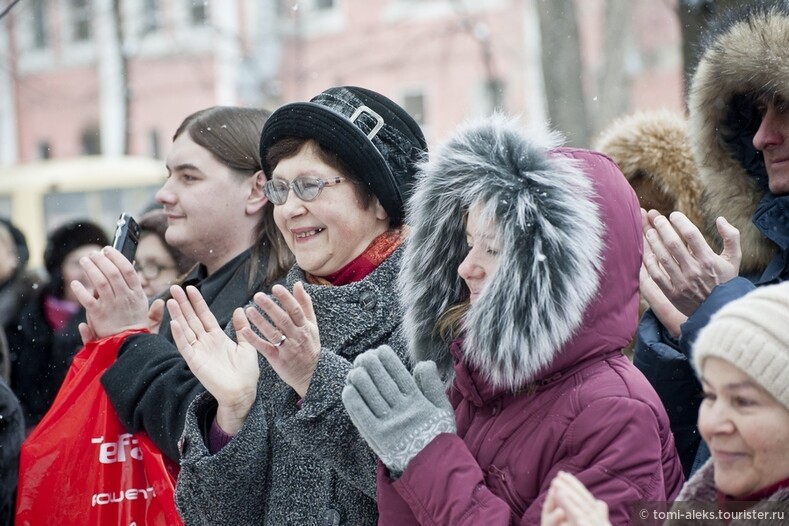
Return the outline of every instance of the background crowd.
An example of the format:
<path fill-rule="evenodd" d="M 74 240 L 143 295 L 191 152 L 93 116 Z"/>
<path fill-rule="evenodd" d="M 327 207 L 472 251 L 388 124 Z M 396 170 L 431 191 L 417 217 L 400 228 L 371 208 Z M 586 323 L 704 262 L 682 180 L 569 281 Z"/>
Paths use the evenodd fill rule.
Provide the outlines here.
<path fill-rule="evenodd" d="M 116 361 L 100 379 L 115 411 L 129 433 L 146 432 L 164 454 L 181 465 L 175 499 L 185 524 L 631 524 L 636 501 L 694 501 L 724 512 L 748 509 L 789 512 L 789 337 L 783 329 L 789 318 L 789 210 L 789 1 L 765 0 L 725 14 L 709 29 L 689 91 L 688 115 L 636 115 L 617 122 L 596 142 L 597 151 L 563 148 L 559 136 L 498 114 L 461 126 L 439 147 L 428 148 L 420 127 L 403 108 L 378 92 L 351 86 L 328 88 L 307 102 L 289 103 L 273 111 L 217 106 L 190 114 L 176 131 L 167 161 L 168 179 L 156 195 L 157 204 L 139 218 L 143 233 L 134 264 L 112 249 L 103 228 L 84 219 L 52 230 L 44 256 L 46 277 L 29 274 L 24 233 L 6 220 L 0 221 L 0 434 L 0 523 L 13 521 L 16 450 L 51 405 L 72 358 L 85 342 L 138 331 L 118 342 Z"/>

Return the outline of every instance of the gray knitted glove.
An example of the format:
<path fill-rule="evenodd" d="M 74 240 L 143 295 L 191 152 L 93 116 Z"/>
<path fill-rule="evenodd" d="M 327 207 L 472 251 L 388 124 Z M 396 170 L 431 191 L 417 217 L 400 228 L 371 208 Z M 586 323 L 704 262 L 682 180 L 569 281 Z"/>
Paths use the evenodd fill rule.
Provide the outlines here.
<path fill-rule="evenodd" d="M 348 373 L 342 395 L 343 402 L 352 421 L 371 448 L 388 468 L 393 476 L 399 476 L 416 455 L 440 433 L 456 433 L 454 412 L 445 392 L 434 362 L 428 361 L 418 363 L 415 368 L 413 378 L 389 346 L 381 346 L 358 356 L 354 362 L 354 368 Z"/>

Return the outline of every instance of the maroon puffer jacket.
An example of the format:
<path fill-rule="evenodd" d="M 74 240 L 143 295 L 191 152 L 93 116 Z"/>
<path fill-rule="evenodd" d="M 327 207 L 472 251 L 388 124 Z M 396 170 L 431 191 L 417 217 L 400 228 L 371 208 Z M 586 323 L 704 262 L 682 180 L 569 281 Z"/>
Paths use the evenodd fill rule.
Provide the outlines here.
<path fill-rule="evenodd" d="M 547 364 L 533 373 L 518 370 L 532 365 L 512 359 L 495 374 L 484 368 L 491 362 L 458 341 L 450 348 L 455 374 L 449 394 L 456 413 L 457 435 L 441 434 L 416 456 L 399 479 L 393 481 L 383 467 L 378 468 L 379 525 L 480 525 L 539 524 L 543 502 L 552 479 L 560 469 L 575 474 L 596 497 L 609 503 L 612 524 L 629 524 L 633 501 L 673 499 L 684 481 L 665 411 L 650 384 L 620 352 L 633 336 L 637 321 L 639 273 L 642 245 L 638 199 L 615 164 L 604 155 L 581 150 L 559 149 L 551 155 L 573 159 L 592 183 L 602 228 L 602 261 L 598 267 L 599 286 L 595 295 L 588 301 L 580 323 L 563 345 L 549 353 Z M 507 326 L 546 323 L 511 309 L 515 316 L 493 321 L 494 327 L 467 327 L 466 342 L 470 330 L 507 332 Z M 491 379 L 509 375 L 530 379 L 518 390 Z M 492 279 L 512 279 L 520 261 L 501 261 L 506 268 Z M 444 199 L 444 195 L 426 195 L 424 203 Z M 405 300 L 421 301 L 406 290 Z M 412 313 L 414 321 L 430 310 Z M 433 217 L 437 212 L 427 210 L 424 217 Z M 513 258 L 507 247 L 501 254 Z M 507 290 L 489 285 L 487 290 Z M 498 345 L 509 343 L 505 336 Z M 529 349 L 515 349 L 528 355 Z M 441 177 L 438 169 L 431 175 Z M 498 217 L 499 224 L 508 217 Z"/>
<path fill-rule="evenodd" d="M 493 390 L 461 362 L 456 365 L 456 376 L 451 395 L 456 415 L 458 435 L 441 434 L 415 458 L 397 481 L 392 481 L 383 468 L 378 470 L 379 525 L 480 525 L 539 524 L 543 501 L 551 481 L 559 470 L 574 473 L 596 497 L 609 503 L 611 524 L 630 524 L 631 502 L 642 500 L 670 500 L 679 492 L 683 479 L 665 412 L 643 376 L 618 350 L 577 364 L 545 380 L 533 395 L 526 393 L 514 394 Z"/>

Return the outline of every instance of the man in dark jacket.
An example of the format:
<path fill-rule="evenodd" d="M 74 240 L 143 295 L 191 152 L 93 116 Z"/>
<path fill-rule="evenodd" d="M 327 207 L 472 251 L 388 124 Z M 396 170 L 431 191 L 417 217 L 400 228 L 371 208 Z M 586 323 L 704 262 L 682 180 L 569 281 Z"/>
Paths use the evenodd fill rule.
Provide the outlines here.
<path fill-rule="evenodd" d="M 719 308 L 758 286 L 784 281 L 789 275 L 789 158 L 789 50 L 785 41 L 789 26 L 789 2 L 774 0 L 752 3 L 724 15 L 711 29 L 690 90 L 689 107 L 690 138 L 704 190 L 702 202 L 709 240 L 716 238 L 715 229 L 723 240 L 722 251 L 716 252 L 686 217 L 675 212 L 667 218 L 653 211 L 646 218 L 644 264 L 650 279 L 642 280 L 642 290 L 652 306 L 640 321 L 634 360 L 657 390 L 667 410 L 686 475 L 696 469 L 709 455 L 696 429 L 701 387 L 691 368 L 691 350 L 697 334 Z"/>

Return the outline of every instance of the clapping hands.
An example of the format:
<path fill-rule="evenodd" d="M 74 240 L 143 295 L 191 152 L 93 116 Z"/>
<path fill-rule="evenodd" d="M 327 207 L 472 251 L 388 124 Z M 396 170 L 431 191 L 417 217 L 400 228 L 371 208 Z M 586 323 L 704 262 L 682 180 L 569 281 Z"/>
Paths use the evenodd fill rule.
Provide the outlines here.
<path fill-rule="evenodd" d="M 644 253 L 644 263 L 651 277 L 677 309 L 686 315 L 692 314 L 700 303 L 704 301 L 716 285 L 727 282 L 738 275 L 741 253 L 739 241 L 739 231 L 721 217 L 715 222 L 723 241 L 724 247 L 721 254 L 716 254 L 708 244 L 700 231 L 684 214 L 675 211 L 667 218 L 654 211 L 641 213 L 644 220 L 644 234 L 646 241 Z"/>
<path fill-rule="evenodd" d="M 543 506 L 541 517 L 541 526 L 610 526 L 608 514 L 608 507 L 606 503 L 595 498 L 591 493 L 576 477 L 569 473 L 560 471 L 552 481 L 549 491 Z"/>
<path fill-rule="evenodd" d="M 249 326 L 241 308 L 234 310 L 232 321 L 238 335 L 238 342 L 233 341 L 220 326 L 200 293 L 195 287 L 189 286 L 184 290 L 174 285 L 171 289 L 172 298 L 166 302 L 172 319 L 170 323 L 174 342 L 192 372 L 202 384 L 218 401 L 217 422 L 226 433 L 233 435 L 241 428 L 255 400 L 260 372 L 257 359 L 257 351 L 238 330 Z"/>
<path fill-rule="evenodd" d="M 641 279 L 642 293 L 658 318 L 676 337 L 679 333 L 679 325 L 705 301 L 715 287 L 732 279 L 738 275 L 741 258 L 739 231 L 722 217 L 717 218 L 716 225 L 723 242 L 723 251 L 717 255 L 708 244 L 701 232 L 683 213 L 675 212 L 666 217 L 653 210 L 648 212 L 641 209 L 644 238 L 643 265 Z"/>
<path fill-rule="evenodd" d="M 317 323 L 310 298 L 301 283 L 296 283 L 293 295 L 280 285 L 275 286 L 273 292 L 280 305 L 263 293 L 256 294 L 253 301 L 263 312 L 254 307 L 240 308 L 233 313 L 232 322 L 238 342 L 232 340 L 219 325 L 199 291 L 194 287 L 187 287 L 185 291 L 176 286 L 171 288 L 172 299 L 168 300 L 167 307 L 172 318 L 171 327 L 175 344 L 192 372 L 218 402 L 217 423 L 227 434 L 236 434 L 243 424 L 255 400 L 260 373 L 257 354 L 264 356 L 277 374 L 301 396 L 305 395 L 320 354 L 320 343 Z M 259 330 L 260 335 L 252 329 L 252 324 Z"/>

